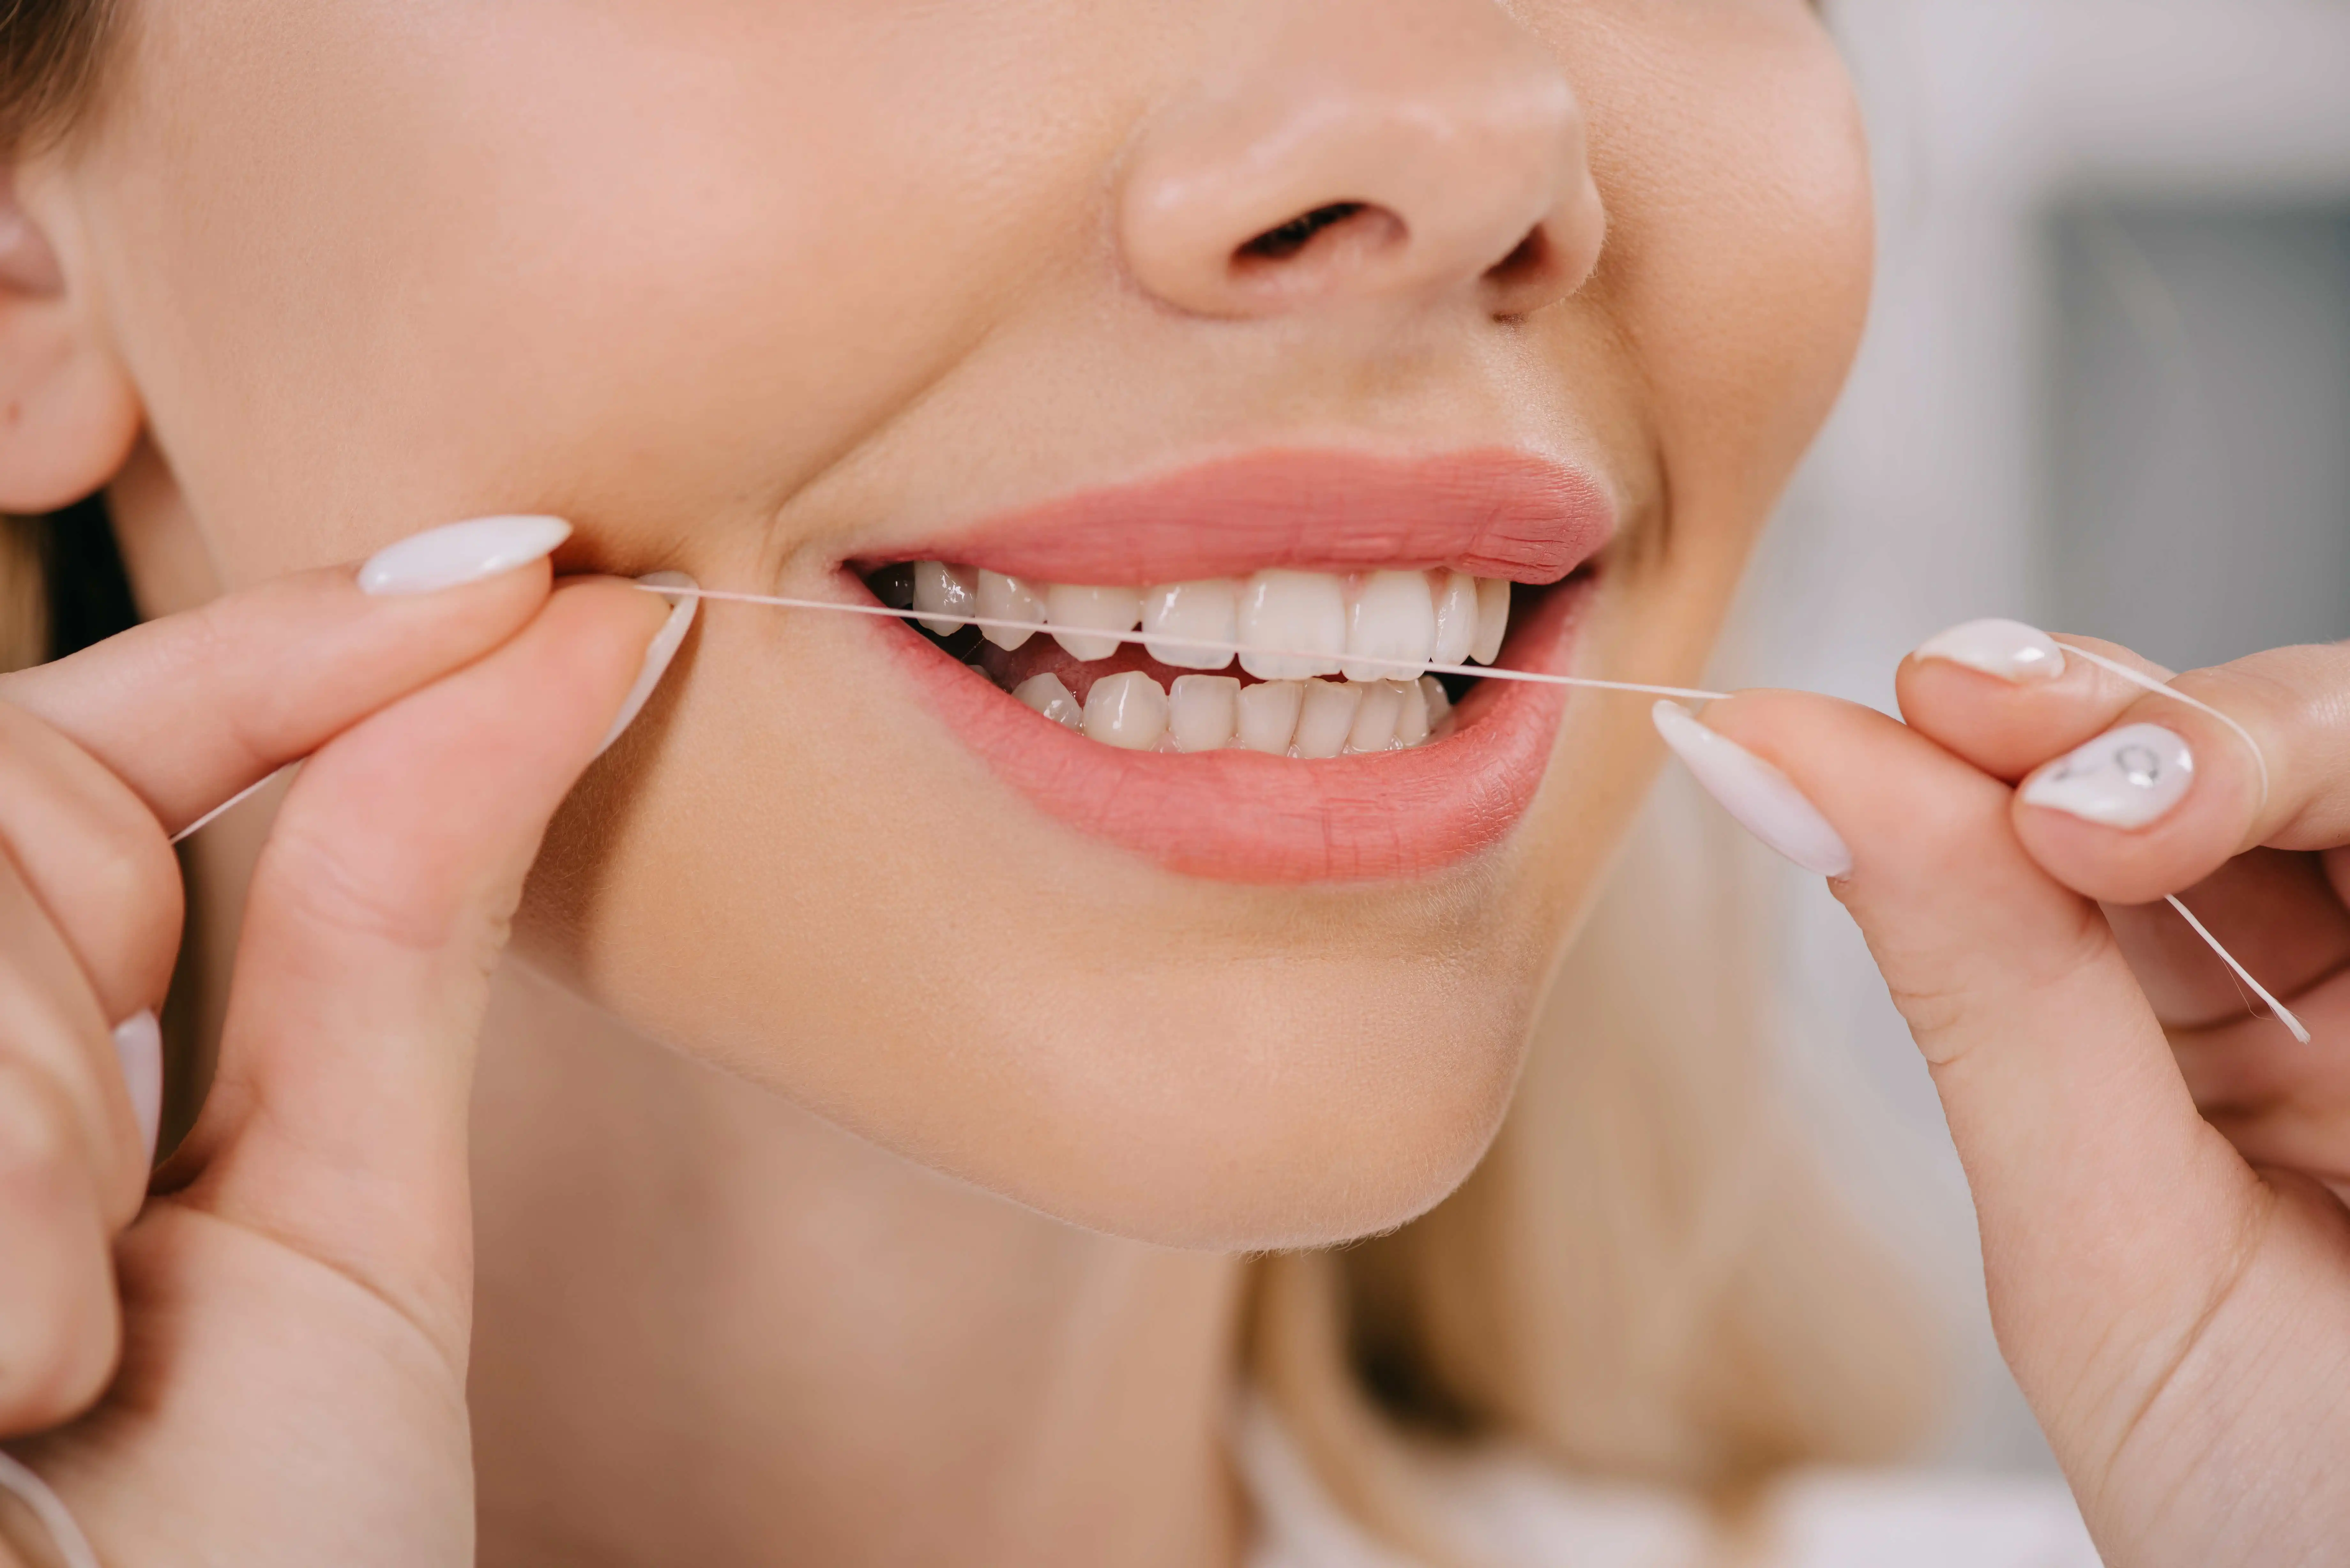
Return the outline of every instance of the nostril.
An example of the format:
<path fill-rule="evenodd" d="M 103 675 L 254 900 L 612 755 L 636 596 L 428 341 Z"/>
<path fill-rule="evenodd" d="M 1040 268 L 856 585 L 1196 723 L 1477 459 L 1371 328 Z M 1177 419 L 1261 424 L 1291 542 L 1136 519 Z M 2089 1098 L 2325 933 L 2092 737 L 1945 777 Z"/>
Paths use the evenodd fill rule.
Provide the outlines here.
<path fill-rule="evenodd" d="M 1517 319 L 1536 311 L 1571 290 L 1590 264 L 1588 258 L 1579 265 L 1563 253 L 1552 222 L 1547 219 L 1529 230 L 1509 254 L 1485 270 L 1480 280 L 1486 308 L 1497 319 Z"/>
<path fill-rule="evenodd" d="M 1484 275 L 1488 281 L 1505 286 L 1512 285 L 1539 275 L 1550 262 L 1551 247 L 1544 224 L 1536 223 L 1506 256 L 1488 269 Z"/>
<path fill-rule="evenodd" d="M 1260 261 L 1282 261 L 1295 255 L 1322 231 L 1343 223 L 1365 210 L 1366 202 L 1342 202 L 1315 208 L 1261 234 L 1238 247 L 1234 259 L 1237 265 Z"/>

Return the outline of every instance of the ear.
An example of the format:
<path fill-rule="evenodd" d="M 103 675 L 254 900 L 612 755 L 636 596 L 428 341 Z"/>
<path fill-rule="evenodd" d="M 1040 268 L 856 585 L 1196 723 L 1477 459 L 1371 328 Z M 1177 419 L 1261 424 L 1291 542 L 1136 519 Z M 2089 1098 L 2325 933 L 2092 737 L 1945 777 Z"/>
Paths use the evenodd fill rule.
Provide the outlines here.
<path fill-rule="evenodd" d="M 140 431 L 143 417 L 137 393 L 94 308 L 91 292 L 21 192 L 29 188 L 20 170 L 0 163 L 0 513 L 35 514 L 56 510 L 96 492 L 120 468 Z M 64 212 L 62 202 L 36 204 Z"/>

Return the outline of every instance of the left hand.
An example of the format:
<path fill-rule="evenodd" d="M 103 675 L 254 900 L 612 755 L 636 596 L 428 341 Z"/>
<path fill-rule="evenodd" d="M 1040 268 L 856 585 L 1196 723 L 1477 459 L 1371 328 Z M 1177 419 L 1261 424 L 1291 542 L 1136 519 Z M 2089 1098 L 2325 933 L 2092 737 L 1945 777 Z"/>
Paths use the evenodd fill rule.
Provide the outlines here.
<path fill-rule="evenodd" d="M 1711 707 L 1704 723 L 1783 773 L 1844 840 L 1852 867 L 1831 885 L 1860 925 L 1931 1070 L 1978 1207 L 1993 1324 L 2111 1568 L 2244 1567 L 2336 1562 L 2350 1532 L 2350 1426 L 2340 1416 L 2350 1352 L 2350 1216 L 2328 1183 L 2350 1184 L 2350 919 L 2343 905 L 2350 828 L 2350 649 L 2282 649 L 2177 683 L 2244 724 L 2267 761 L 2267 792 L 2250 748 L 2224 723 L 2077 661 L 2055 681 L 2018 683 L 1938 661 L 1911 661 L 1900 677 L 1907 727 L 1866 709 L 1794 693 L 1751 693 Z M 2248 1017 L 2225 970 L 2158 898 L 2178 892 L 2317 1035 L 2305 1048 L 2272 1019 Z M 2161 727 L 2191 753 L 2191 770 L 2160 736 L 2114 769 L 2110 742 L 2075 763 L 2069 799 L 2143 821 L 2115 826 L 2027 799 L 2074 748 L 2139 722 Z"/>

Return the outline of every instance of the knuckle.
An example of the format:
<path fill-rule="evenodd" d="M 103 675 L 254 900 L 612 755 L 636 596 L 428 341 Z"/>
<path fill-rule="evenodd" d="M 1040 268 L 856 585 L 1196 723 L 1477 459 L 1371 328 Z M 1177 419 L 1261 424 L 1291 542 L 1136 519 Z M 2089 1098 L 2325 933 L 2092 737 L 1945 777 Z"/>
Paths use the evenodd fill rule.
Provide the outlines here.
<path fill-rule="evenodd" d="M 140 954 L 167 953 L 177 945 L 182 914 L 182 889 L 177 861 L 166 841 L 149 823 L 146 831 L 107 835 L 78 868 L 84 888 L 125 950 Z"/>
<path fill-rule="evenodd" d="M 0 1200 L 51 1207 L 68 1197 L 76 1184 L 82 1183 L 81 1149 L 70 1118 L 53 1089 L 41 1076 L 21 1064 L 0 1061 Z"/>

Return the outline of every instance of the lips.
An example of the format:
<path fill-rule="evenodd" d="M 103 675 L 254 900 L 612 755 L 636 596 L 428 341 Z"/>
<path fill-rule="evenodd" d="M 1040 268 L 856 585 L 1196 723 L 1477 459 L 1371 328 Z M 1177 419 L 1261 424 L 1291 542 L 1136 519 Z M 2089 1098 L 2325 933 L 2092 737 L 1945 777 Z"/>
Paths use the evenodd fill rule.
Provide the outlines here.
<path fill-rule="evenodd" d="M 1560 688 L 1447 678 L 1461 701 L 1449 715 L 1434 676 L 1426 680 L 1436 731 L 1421 726 L 1410 679 L 1305 680 L 1309 704 L 1364 694 L 1364 714 L 1405 707 L 1416 730 L 1353 742 L 1339 755 L 1309 747 L 1305 728 L 1289 756 L 1247 749 L 1247 737 L 1196 753 L 1172 732 L 1148 751 L 1103 742 L 1088 705 L 1089 739 L 1043 711 L 905 624 L 874 624 L 881 646 L 961 741 L 1047 815 L 1185 874 L 1237 882 L 1284 884 L 1405 878 L 1450 867 L 1504 839 L 1533 801 L 1566 702 Z M 1130 487 L 1084 492 L 892 555 L 1041 583 L 1134 587 L 1293 570 L 1336 574 L 1350 585 L 1411 583 L 1402 573 L 1438 568 L 1519 583 L 1503 667 L 1562 673 L 1596 574 L 1580 568 L 1614 534 L 1613 514 L 1599 486 L 1580 473 L 1517 452 L 1482 452 L 1408 460 L 1326 452 L 1261 452 Z M 1164 707 L 1160 691 L 1184 679 L 1131 648 L 1118 648 L 1098 674 L 1104 698 L 1130 690 Z M 1255 670 L 1186 683 L 1226 689 Z M 971 647 L 987 655 L 1003 678 L 1002 651 Z"/>
<path fill-rule="evenodd" d="M 945 558 L 1042 582 L 1138 585 L 1240 575 L 1268 567 L 1337 570 L 1448 566 L 1473 576 L 1536 584 L 1555 583 L 1598 551 L 1614 533 L 1614 509 L 1597 483 L 1574 470 L 1523 452 L 1495 450 L 1407 460 L 1330 452 L 1265 452 L 1188 470 L 1148 484 L 1083 492 L 898 553 L 899 559 Z"/>

